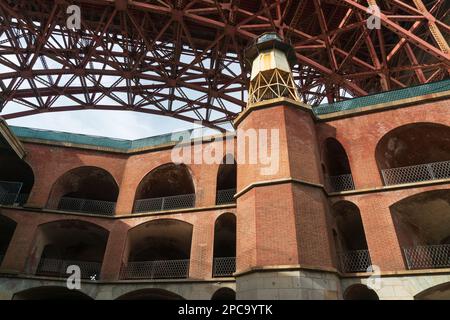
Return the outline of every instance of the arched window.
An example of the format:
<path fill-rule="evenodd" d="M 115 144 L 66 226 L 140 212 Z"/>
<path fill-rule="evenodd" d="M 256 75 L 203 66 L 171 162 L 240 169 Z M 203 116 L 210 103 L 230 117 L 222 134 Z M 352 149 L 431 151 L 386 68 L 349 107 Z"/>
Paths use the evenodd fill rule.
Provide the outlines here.
<path fill-rule="evenodd" d="M 450 246 L 449 242 L 450 234 L 450 190 L 435 190 L 417 194 L 401 200 L 394 204 L 390 208 L 398 239 L 404 255 L 406 264 L 409 269 L 450 268 Z"/>
<path fill-rule="evenodd" d="M 160 219 L 148 222 L 135 227 L 129 231 L 128 239 L 127 252 L 123 259 L 127 258 L 122 269 L 121 276 L 124 279 L 157 279 L 180 278 L 187 278 L 189 274 L 189 269 L 193 226 L 187 222 L 171 219 Z"/>
<path fill-rule="evenodd" d="M 236 269 L 236 218 L 234 214 L 226 213 L 218 217 L 215 223 L 214 234 L 214 250 L 213 273 L 213 277 L 221 277 L 232 276 Z"/>
<path fill-rule="evenodd" d="M 216 203 L 218 205 L 231 203 L 235 202 L 234 196 L 236 192 L 237 168 L 236 163 L 233 156 L 228 153 L 224 158 L 221 165 L 219 167 L 217 178 Z"/>
<path fill-rule="evenodd" d="M 39 226 L 33 248 L 28 269 L 30 273 L 44 276 L 57 277 L 67 277 L 67 267 L 71 265 L 76 265 L 80 267 L 81 274 L 82 278 L 97 280 L 100 278 L 100 272 L 109 234 L 107 230 L 99 226 L 85 221 L 77 220 L 64 220 L 47 223 Z"/>
<path fill-rule="evenodd" d="M 18 158 L 17 155 L 10 151 L 0 148 L 0 204 L 7 205 L 23 205 L 28 199 L 29 193 L 30 193 L 34 183 L 34 175 L 30 166 L 24 161 Z"/>
<path fill-rule="evenodd" d="M 133 211 L 137 213 L 155 211 L 170 210 L 193 207 L 195 206 L 195 193 L 194 184 L 191 175 L 187 166 L 183 164 L 176 164 L 170 163 L 160 166 L 153 170 L 144 177 L 137 188 L 134 207 Z"/>
<path fill-rule="evenodd" d="M 48 204 L 48 208 L 69 211 L 108 215 L 113 215 L 119 191 L 118 185 L 112 175 L 105 170 L 97 167 L 87 166 L 73 169 L 62 175 L 53 185 Z"/>
<path fill-rule="evenodd" d="M 333 230 L 339 257 L 340 257 L 341 267 L 344 272 L 366 272 L 368 267 L 371 265 L 371 261 L 364 230 L 359 210 L 356 205 L 348 201 L 340 201 L 333 205 L 333 211 L 336 224 L 337 230 Z"/>
<path fill-rule="evenodd" d="M 348 158 L 345 150 L 338 140 L 331 138 L 327 138 L 323 145 L 322 159 L 323 159 L 322 167 L 327 184 L 328 189 L 333 192 L 337 192 L 355 189 Z"/>
<path fill-rule="evenodd" d="M 383 136 L 378 143 L 376 149 L 376 160 L 382 176 L 385 185 L 390 185 L 423 181 L 439 179 L 450 178 L 450 127 L 439 124 L 429 123 L 415 123 L 402 126 L 392 130 Z"/>
<path fill-rule="evenodd" d="M 6 216 L 0 215 L 0 266 L 2 262 L 8 248 L 16 227 L 17 223 Z"/>
<path fill-rule="evenodd" d="M 356 285 L 352 285 L 348 288 L 346 290 L 344 294 L 344 300 L 379 300 L 378 296 L 374 290 L 370 289 L 365 285 L 361 284 L 354 284 Z"/>

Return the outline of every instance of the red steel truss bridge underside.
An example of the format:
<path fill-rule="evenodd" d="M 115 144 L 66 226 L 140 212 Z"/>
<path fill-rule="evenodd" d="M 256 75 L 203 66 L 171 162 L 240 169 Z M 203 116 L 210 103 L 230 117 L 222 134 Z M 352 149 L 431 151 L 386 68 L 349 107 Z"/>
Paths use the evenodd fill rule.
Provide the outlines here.
<path fill-rule="evenodd" d="M 244 52 L 257 36 L 265 32 L 276 32 L 294 47 L 298 62 L 293 71 L 302 100 L 313 105 L 440 80 L 449 76 L 450 64 L 449 36 L 450 32 L 449 0 L 163 0 L 0 0 L 0 109 L 4 118 L 8 119 L 45 112 L 89 109 L 130 110 L 168 116 L 189 121 L 201 120 L 205 126 L 217 127 L 233 119 L 245 106 L 248 82 L 248 67 L 245 63 Z M 67 27 L 69 5 L 78 5 L 81 9 L 81 29 L 73 30 Z M 381 30 L 368 28 L 367 21 L 370 16 L 367 9 L 371 4 L 380 7 Z"/>

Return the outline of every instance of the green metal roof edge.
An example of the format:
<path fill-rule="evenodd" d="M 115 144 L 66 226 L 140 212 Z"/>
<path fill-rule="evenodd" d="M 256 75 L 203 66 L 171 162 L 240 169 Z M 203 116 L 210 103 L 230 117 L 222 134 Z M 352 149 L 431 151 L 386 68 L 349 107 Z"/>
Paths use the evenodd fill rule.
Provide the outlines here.
<path fill-rule="evenodd" d="M 351 99 L 343 101 L 319 105 L 320 106 L 313 107 L 313 111 L 317 116 L 337 112 L 352 110 L 368 106 L 384 103 L 405 99 L 411 98 L 428 94 L 443 92 L 450 90 L 450 79 L 440 81 L 406 88 L 390 91 L 375 94 Z"/>
<path fill-rule="evenodd" d="M 135 140 L 129 140 L 81 134 L 40 129 L 15 126 L 8 126 L 17 137 L 40 140 L 53 141 L 64 143 L 93 146 L 97 147 L 127 151 L 158 146 L 174 142 L 173 138 L 173 133 L 169 133 Z M 337 112 L 356 109 L 372 105 L 410 98 L 428 94 L 442 92 L 450 90 L 450 79 L 446 79 L 441 81 L 412 87 L 365 96 L 334 103 L 330 104 L 325 104 L 313 107 L 313 112 L 317 115 L 322 115 Z M 186 133 L 191 134 L 193 129 L 177 132 L 177 137 Z"/>
<path fill-rule="evenodd" d="M 172 137 L 173 133 L 164 134 L 135 140 L 129 140 L 81 134 L 48 130 L 14 126 L 9 126 L 11 130 L 16 136 L 20 138 L 53 141 L 73 144 L 94 146 L 97 147 L 127 151 L 131 150 L 157 146 L 167 144 L 173 142 Z M 177 132 L 177 135 L 185 133 L 190 134 L 193 130 L 186 130 Z"/>

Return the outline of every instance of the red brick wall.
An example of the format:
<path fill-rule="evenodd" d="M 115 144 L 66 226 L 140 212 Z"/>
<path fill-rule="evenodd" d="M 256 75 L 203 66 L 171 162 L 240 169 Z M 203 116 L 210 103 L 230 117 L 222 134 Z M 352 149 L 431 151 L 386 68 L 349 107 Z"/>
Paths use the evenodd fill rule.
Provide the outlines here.
<path fill-rule="evenodd" d="M 267 265 L 297 264 L 326 267 L 333 266 L 334 245 L 331 233 L 332 224 L 330 204 L 340 200 L 348 200 L 357 205 L 360 211 L 372 262 L 385 271 L 405 270 L 401 249 L 389 208 L 392 204 L 413 194 L 436 189 L 449 189 L 449 184 L 425 186 L 412 186 L 399 190 L 375 191 L 368 193 L 335 196 L 328 198 L 321 188 L 294 183 L 285 183 L 255 187 L 238 197 L 237 210 L 213 208 L 184 213 L 117 219 L 111 219 L 18 210 L 0 208 L 0 213 L 8 216 L 19 223 L 1 267 L 3 271 L 20 273 L 24 271 L 32 253 L 34 236 L 40 224 L 60 219 L 80 219 L 98 224 L 110 231 L 102 273 L 105 279 L 117 279 L 126 246 L 128 229 L 152 219 L 172 217 L 191 223 L 193 227 L 192 260 L 191 273 L 194 278 L 207 278 L 211 277 L 214 225 L 215 219 L 223 212 L 231 211 L 237 214 L 237 236 L 238 270 Z M 314 122 L 309 113 L 289 106 L 272 107 L 251 112 L 240 125 L 239 129 L 280 129 L 280 170 L 271 176 L 261 175 L 259 165 L 238 164 L 238 191 L 256 182 L 292 178 L 321 185 L 323 179 L 320 165 L 321 147 L 327 137 L 336 138 L 346 150 L 357 189 L 372 188 L 382 188 L 382 182 L 375 158 L 375 149 L 379 140 L 392 129 L 407 124 L 421 122 L 431 122 L 450 125 L 450 110 L 448 101 L 441 101 L 324 122 Z M 45 208 L 54 182 L 67 171 L 82 166 L 97 166 L 110 172 L 118 184 L 120 189 L 116 211 L 119 217 L 131 213 L 137 187 L 146 174 L 160 165 L 171 162 L 170 149 L 127 155 L 32 143 L 24 143 L 27 153 L 26 160 L 32 168 L 35 175 L 35 183 L 28 202 L 30 207 Z M 218 164 L 209 165 L 194 164 L 189 165 L 197 196 L 196 207 L 211 207 L 215 205 L 216 184 Z"/>
<path fill-rule="evenodd" d="M 226 209 L 215 209 L 203 211 L 173 214 L 144 216 L 122 219 L 107 219 L 99 217 L 79 216 L 68 214 L 62 214 L 31 212 L 25 210 L 7 209 L 1 209 L 0 214 L 5 215 L 18 223 L 6 255 L 0 268 L 1 272 L 22 274 L 28 272 L 30 265 L 36 265 L 40 257 L 33 254 L 36 246 L 35 241 L 40 225 L 63 220 L 79 220 L 89 222 L 101 226 L 110 232 L 103 262 L 101 279 L 108 280 L 118 280 L 122 262 L 126 262 L 126 245 L 128 233 L 132 228 L 156 219 L 174 219 L 187 222 L 193 225 L 190 273 L 190 278 L 207 279 L 212 278 L 212 269 L 214 234 L 214 225 L 217 218 L 222 214 L 228 212 L 235 214 L 235 209 L 230 208 Z"/>

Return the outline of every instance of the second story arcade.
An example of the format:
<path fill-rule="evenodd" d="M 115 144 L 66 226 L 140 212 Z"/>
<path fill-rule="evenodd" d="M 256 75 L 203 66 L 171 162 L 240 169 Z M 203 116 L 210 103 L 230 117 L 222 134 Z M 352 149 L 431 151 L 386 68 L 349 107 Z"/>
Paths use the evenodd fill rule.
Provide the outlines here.
<path fill-rule="evenodd" d="M 421 122 L 402 126 L 392 130 L 385 135 L 379 142 L 376 148 L 376 159 L 385 185 L 392 185 L 450 178 L 450 127 L 445 125 L 435 123 Z"/>
<path fill-rule="evenodd" d="M 114 212 L 119 190 L 118 186 L 111 174 L 105 170 L 97 167 L 88 166 L 78 167 L 67 172 L 60 177 L 53 186 L 48 203 L 48 208 L 65 211 L 80 212 L 107 215 L 113 215 Z"/>
<path fill-rule="evenodd" d="M 170 163 L 159 166 L 146 175 L 140 183 L 137 189 L 134 207 L 134 212 L 138 213 L 142 212 L 172 210 L 177 209 L 195 207 L 195 193 L 194 186 L 191 175 L 187 166 L 183 164 L 175 165 L 177 164 Z"/>

